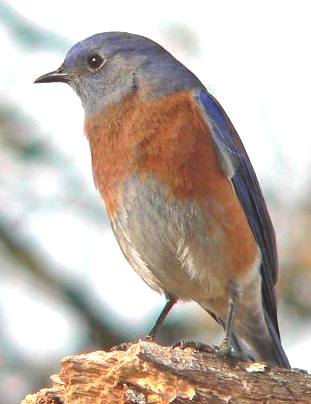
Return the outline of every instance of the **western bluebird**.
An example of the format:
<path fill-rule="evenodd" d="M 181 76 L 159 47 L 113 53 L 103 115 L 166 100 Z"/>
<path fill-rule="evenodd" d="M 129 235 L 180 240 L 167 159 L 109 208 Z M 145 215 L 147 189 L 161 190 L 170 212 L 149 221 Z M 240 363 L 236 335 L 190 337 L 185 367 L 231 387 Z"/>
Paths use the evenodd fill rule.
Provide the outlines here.
<path fill-rule="evenodd" d="M 60 68 L 38 78 L 35 83 L 64 82 L 69 84 L 80 97 L 85 111 L 85 132 L 90 144 L 94 177 L 100 193 L 104 200 L 114 233 L 125 256 L 133 268 L 151 288 L 165 295 L 168 301 L 150 334 L 154 336 L 171 308 L 177 300 L 193 300 L 204 308 L 225 330 L 225 337 L 219 349 L 219 353 L 230 353 L 232 348 L 239 353 L 251 350 L 254 359 L 265 360 L 282 367 L 291 367 L 280 342 L 274 286 L 277 280 L 278 264 L 274 231 L 256 175 L 238 134 L 221 106 L 205 88 L 196 76 L 158 44 L 142 36 L 119 32 L 110 32 L 95 35 L 76 44 L 69 52 Z"/>

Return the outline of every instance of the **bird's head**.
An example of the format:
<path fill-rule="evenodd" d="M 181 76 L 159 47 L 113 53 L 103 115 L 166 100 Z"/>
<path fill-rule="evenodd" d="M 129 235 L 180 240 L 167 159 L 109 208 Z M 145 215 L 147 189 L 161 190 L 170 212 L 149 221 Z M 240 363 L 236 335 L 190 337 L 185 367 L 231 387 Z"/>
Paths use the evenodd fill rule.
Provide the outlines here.
<path fill-rule="evenodd" d="M 149 97 L 167 94 L 200 86 L 199 80 L 184 66 L 162 47 L 150 39 L 137 35 L 121 32 L 108 32 L 94 35 L 74 45 L 69 51 L 63 63 L 59 68 L 36 79 L 34 83 L 61 82 L 68 83 L 80 97 L 85 110 L 87 114 L 93 113 L 121 101 L 136 92 L 140 93 L 142 97 Z"/>

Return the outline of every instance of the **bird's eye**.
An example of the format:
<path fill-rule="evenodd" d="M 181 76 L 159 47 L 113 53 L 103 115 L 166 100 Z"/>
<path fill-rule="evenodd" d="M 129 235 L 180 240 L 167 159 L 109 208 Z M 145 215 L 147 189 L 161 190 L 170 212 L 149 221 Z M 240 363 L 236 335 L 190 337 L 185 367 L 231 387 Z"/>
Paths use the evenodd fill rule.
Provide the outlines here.
<path fill-rule="evenodd" d="M 98 54 L 93 54 L 87 58 L 87 62 L 88 68 L 90 71 L 96 71 L 100 69 L 104 64 L 106 60 L 100 55 Z"/>

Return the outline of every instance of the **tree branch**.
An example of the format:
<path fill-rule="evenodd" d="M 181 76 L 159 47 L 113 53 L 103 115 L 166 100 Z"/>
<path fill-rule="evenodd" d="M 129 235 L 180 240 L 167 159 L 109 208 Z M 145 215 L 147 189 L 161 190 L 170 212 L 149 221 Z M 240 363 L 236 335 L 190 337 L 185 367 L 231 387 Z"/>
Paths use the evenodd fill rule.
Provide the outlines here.
<path fill-rule="evenodd" d="M 63 295 L 64 300 L 71 304 L 74 309 L 85 319 L 92 333 L 94 342 L 102 345 L 111 346 L 124 340 L 125 335 L 110 324 L 106 319 L 110 319 L 111 313 L 103 304 L 100 308 L 100 310 L 96 310 L 95 303 L 92 303 L 88 297 L 83 285 L 79 286 L 73 282 L 69 283 L 59 277 L 55 276 L 51 268 L 51 264 L 44 260 L 43 256 L 33 248 L 27 242 L 17 231 L 11 231 L 0 219 L 0 241 L 13 258 L 19 263 L 35 277 L 36 281 L 41 282 L 45 285 L 48 290 L 53 291 L 57 291 L 58 295 Z"/>
<path fill-rule="evenodd" d="M 290 402 L 301 403 L 311 403 L 311 376 L 303 372 L 277 368 L 271 368 L 262 364 L 254 364 L 233 359 L 222 359 L 216 356 L 212 348 L 206 353 L 196 352 L 189 348 L 184 350 L 177 348 L 164 347 L 150 342 L 140 342 L 132 345 L 125 351 L 116 350 L 111 352 L 100 351 L 69 357 L 65 357 L 62 361 L 62 367 L 59 374 L 52 376 L 53 387 L 42 390 L 36 394 L 27 396 L 21 404 L 55 404 L 134 403 L 138 404 L 153 403 L 173 403 L 177 404 L 194 403 L 284 403 Z"/>

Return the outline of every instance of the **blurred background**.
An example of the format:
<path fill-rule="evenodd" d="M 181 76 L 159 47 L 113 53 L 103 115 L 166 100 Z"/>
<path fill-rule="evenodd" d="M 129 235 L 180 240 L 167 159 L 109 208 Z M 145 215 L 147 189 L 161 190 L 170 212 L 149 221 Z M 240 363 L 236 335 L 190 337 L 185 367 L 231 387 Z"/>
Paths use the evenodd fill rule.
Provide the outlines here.
<path fill-rule="evenodd" d="M 98 349 L 143 335 L 149 330 L 164 303 L 163 298 L 151 291 L 128 266 L 113 237 L 102 204 L 93 184 L 88 145 L 83 133 L 83 111 L 79 100 L 69 87 L 64 85 L 32 85 L 34 78 L 58 67 L 70 47 L 76 42 L 98 32 L 113 30 L 129 31 L 147 36 L 159 42 L 191 69 L 220 101 L 235 125 L 249 153 L 263 188 L 277 232 L 280 260 L 280 281 L 278 285 L 280 323 L 284 345 L 293 367 L 311 370 L 311 118 L 311 52 L 311 4 L 309 0 L 239 0 L 164 1 L 108 1 L 67 2 L 56 0 L 43 2 L 12 0 L 0 2 L 0 41 L 2 54 L 0 66 L 0 307 L 0 404 L 18 403 L 25 394 L 49 384 L 48 376 L 58 371 L 62 356 Z M 192 304 L 181 304 L 173 310 L 159 336 L 160 342 L 171 343 L 182 338 L 191 338 L 214 343 L 221 338 L 221 331 L 202 310 Z"/>

